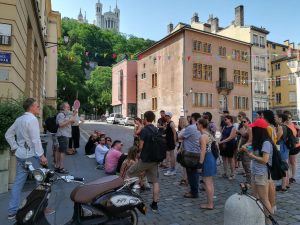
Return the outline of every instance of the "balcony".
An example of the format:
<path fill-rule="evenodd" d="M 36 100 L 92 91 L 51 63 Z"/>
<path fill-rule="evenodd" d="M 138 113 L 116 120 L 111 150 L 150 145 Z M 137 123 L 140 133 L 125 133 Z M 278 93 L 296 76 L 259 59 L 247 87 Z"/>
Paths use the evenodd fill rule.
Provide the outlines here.
<path fill-rule="evenodd" d="M 216 88 L 217 88 L 219 93 L 223 91 L 224 91 L 228 93 L 232 90 L 233 90 L 234 86 L 234 83 L 229 81 L 217 81 L 216 84 Z"/>

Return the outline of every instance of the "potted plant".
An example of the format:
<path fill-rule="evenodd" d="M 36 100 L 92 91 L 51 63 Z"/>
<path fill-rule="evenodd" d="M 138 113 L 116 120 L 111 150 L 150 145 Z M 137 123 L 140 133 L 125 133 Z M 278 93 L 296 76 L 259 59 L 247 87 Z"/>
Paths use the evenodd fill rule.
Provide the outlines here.
<path fill-rule="evenodd" d="M 15 156 L 11 154 L 9 150 L 10 148 L 8 144 L 5 139 L 5 134 L 8 128 L 13 124 L 17 117 L 18 117 L 24 113 L 22 106 L 21 100 L 5 99 L 0 99 L 0 193 L 8 191 L 8 183 L 12 184 L 14 180 L 16 167 Z"/>

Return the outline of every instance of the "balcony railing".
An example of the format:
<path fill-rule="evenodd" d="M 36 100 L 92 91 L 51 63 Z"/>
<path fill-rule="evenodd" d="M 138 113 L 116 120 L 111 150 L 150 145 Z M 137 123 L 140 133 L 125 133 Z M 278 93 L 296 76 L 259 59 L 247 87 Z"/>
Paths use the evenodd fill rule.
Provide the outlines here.
<path fill-rule="evenodd" d="M 233 89 L 234 85 L 234 83 L 229 81 L 217 81 L 216 84 L 216 88 L 220 90 L 225 90 L 229 91 Z"/>

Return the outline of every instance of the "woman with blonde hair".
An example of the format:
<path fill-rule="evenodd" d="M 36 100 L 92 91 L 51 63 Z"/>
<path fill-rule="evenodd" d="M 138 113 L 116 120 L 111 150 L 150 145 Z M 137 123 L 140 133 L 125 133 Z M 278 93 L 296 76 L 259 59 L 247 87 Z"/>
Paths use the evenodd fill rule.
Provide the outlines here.
<path fill-rule="evenodd" d="M 187 119 L 183 117 L 181 117 L 179 118 L 178 127 L 178 135 L 179 137 L 179 133 L 184 132 L 185 129 L 189 124 Z M 182 178 L 180 182 L 180 186 L 181 185 L 187 186 L 188 184 L 186 169 L 187 168 L 185 168 L 181 166 L 182 168 L 183 173 L 182 174 Z M 182 144 L 182 140 L 178 140 L 177 153 L 177 155 L 179 151 L 181 151 Z"/>

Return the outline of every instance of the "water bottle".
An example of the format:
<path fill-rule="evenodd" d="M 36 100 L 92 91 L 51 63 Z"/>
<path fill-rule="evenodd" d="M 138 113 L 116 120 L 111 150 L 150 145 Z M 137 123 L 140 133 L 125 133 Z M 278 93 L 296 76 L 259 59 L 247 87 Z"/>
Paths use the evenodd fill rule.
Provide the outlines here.
<path fill-rule="evenodd" d="M 247 145 L 246 149 L 250 152 L 251 151 L 253 151 L 253 149 L 252 145 Z"/>

